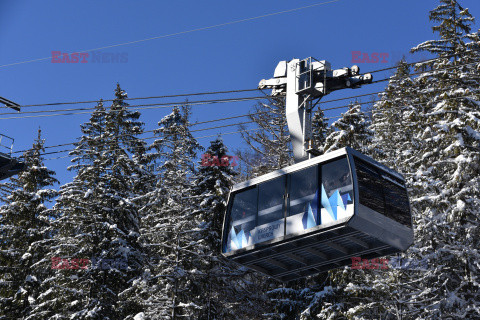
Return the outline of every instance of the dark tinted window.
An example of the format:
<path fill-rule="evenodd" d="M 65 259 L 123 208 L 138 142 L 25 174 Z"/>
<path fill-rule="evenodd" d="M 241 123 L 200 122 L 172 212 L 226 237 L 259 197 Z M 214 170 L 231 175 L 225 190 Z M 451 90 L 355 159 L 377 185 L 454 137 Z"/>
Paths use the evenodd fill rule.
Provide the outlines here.
<path fill-rule="evenodd" d="M 384 215 L 389 218 L 409 227 L 411 227 L 411 218 L 407 192 L 405 187 L 398 178 L 394 177 L 378 168 L 358 159 L 355 159 L 356 171 L 358 180 L 359 196 L 360 203 Z"/>
<path fill-rule="evenodd" d="M 411 222 L 410 211 L 407 192 L 405 188 L 401 187 L 397 184 L 390 181 L 384 178 L 383 183 L 385 195 L 385 215 L 390 218 L 400 223 L 409 227 L 411 226 Z"/>
<path fill-rule="evenodd" d="M 319 221 L 318 212 L 319 199 L 318 198 L 318 166 L 317 165 L 289 174 L 290 181 L 289 188 L 289 205 L 287 223 L 287 234 L 299 232 L 317 225 Z"/>
<path fill-rule="evenodd" d="M 322 165 L 322 183 L 328 196 L 332 195 L 336 190 L 344 190 L 351 189 L 352 183 L 348 162 L 346 158 L 342 158 Z"/>
<path fill-rule="evenodd" d="M 285 176 L 262 183 L 259 186 L 259 195 L 258 214 L 258 218 L 257 225 L 261 225 L 265 224 L 282 219 L 284 219 L 284 208 L 285 180 Z"/>
<path fill-rule="evenodd" d="M 358 180 L 359 198 L 360 203 L 380 213 L 384 214 L 385 210 L 384 195 L 382 189 L 382 179 L 373 166 L 357 159 L 355 160 L 357 177 Z"/>
<path fill-rule="evenodd" d="M 256 225 L 257 201 L 258 190 L 257 187 L 234 194 L 228 222 L 225 232 L 224 252 L 227 252 L 241 248 L 253 244 L 252 233 Z"/>
<path fill-rule="evenodd" d="M 313 166 L 290 174 L 290 187 L 289 191 L 290 203 L 289 216 L 305 212 L 305 208 L 307 204 L 314 200 L 318 187 L 318 166 Z"/>

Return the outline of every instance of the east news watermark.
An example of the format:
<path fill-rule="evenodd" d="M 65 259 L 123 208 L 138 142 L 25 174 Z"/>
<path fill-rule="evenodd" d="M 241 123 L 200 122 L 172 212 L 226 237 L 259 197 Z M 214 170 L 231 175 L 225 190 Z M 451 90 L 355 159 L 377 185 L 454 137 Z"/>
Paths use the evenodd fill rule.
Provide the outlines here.
<path fill-rule="evenodd" d="M 51 257 L 51 269 L 60 270 L 108 270 L 112 269 L 123 270 L 128 270 L 129 268 L 127 259 L 123 258 L 114 259 L 93 257 L 94 258 L 73 258 Z M 407 258 L 400 258 L 396 257 L 389 259 L 383 258 L 363 259 L 360 257 L 351 257 L 352 263 L 351 269 L 356 270 L 361 270 L 365 269 L 370 270 L 383 270 L 394 269 L 401 270 L 424 271 L 428 270 L 428 265 L 426 261 Z"/>
<path fill-rule="evenodd" d="M 371 53 L 359 51 L 352 51 L 351 54 L 352 54 L 352 58 L 351 62 L 354 63 L 388 63 L 389 53 L 387 52 L 373 52 Z"/>
<path fill-rule="evenodd" d="M 428 269 L 428 265 L 426 261 L 422 260 L 417 260 L 409 258 L 404 258 L 394 257 L 390 259 L 382 258 L 367 259 L 363 259 L 360 257 L 351 257 L 352 263 L 351 269 L 357 270 L 364 269 L 372 270 L 374 269 L 378 270 L 379 269 L 385 270 L 389 269 L 406 270 L 420 271 L 424 271 Z"/>
<path fill-rule="evenodd" d="M 201 158 L 201 166 L 205 166 L 209 167 L 216 166 L 223 166 L 227 167 L 229 166 L 233 167 L 238 165 L 236 161 L 237 159 L 238 161 L 238 156 L 232 156 L 226 155 L 221 157 L 215 156 L 213 156 L 209 154 L 203 154 Z"/>
<path fill-rule="evenodd" d="M 96 50 L 98 51 L 84 52 L 75 52 L 71 53 L 59 51 L 51 51 L 51 63 L 65 63 L 69 64 L 84 63 L 128 63 L 128 52 L 106 52 Z"/>
<path fill-rule="evenodd" d="M 415 62 L 431 58 L 426 54 L 422 52 L 418 53 L 403 53 L 399 51 L 386 52 L 372 51 L 351 51 L 352 58 L 351 63 L 358 64 L 375 64 L 379 63 L 383 64 L 390 63 L 396 63 L 403 59 L 407 62 Z"/>
<path fill-rule="evenodd" d="M 126 270 L 128 269 L 128 264 L 127 259 L 114 259 L 100 258 L 94 257 L 90 259 L 88 258 L 73 258 L 51 257 L 51 269 L 64 270 L 84 270 L 88 269 L 99 270 L 107 270 L 111 269 Z"/>

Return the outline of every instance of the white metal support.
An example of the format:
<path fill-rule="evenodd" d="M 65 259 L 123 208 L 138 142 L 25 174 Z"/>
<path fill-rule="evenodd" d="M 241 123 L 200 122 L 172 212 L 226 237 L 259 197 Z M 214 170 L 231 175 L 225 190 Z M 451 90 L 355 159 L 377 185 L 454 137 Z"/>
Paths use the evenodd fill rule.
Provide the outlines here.
<path fill-rule="evenodd" d="M 303 110 L 304 99 L 303 95 L 299 95 L 296 93 L 297 83 L 297 68 L 299 59 L 295 59 L 288 62 L 287 73 L 286 96 L 286 115 L 294 156 L 296 160 L 305 158 L 303 147 L 304 143 L 304 120 L 305 116 Z"/>
<path fill-rule="evenodd" d="M 286 96 L 286 116 L 292 144 L 294 157 L 296 162 L 300 162 L 309 158 L 313 155 L 318 155 L 319 153 L 312 144 L 311 129 L 312 110 L 318 102 L 314 106 L 311 102 L 315 99 L 320 100 L 323 96 L 328 94 L 333 91 L 346 88 L 357 88 L 364 84 L 371 83 L 372 79 L 371 74 L 359 75 L 359 68 L 356 66 L 335 70 L 331 70 L 331 66 L 329 62 L 325 61 L 319 61 L 311 57 L 301 61 L 297 58 L 290 61 L 281 61 L 277 66 L 274 73 L 274 78 L 266 80 L 261 80 L 259 84 L 259 89 L 267 88 L 272 89 L 272 96 L 282 95 Z"/>

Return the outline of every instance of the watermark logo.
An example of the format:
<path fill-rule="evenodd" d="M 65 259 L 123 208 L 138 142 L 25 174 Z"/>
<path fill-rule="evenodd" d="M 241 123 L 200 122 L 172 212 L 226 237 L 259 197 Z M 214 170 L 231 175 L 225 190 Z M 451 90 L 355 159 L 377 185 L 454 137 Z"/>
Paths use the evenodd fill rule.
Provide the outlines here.
<path fill-rule="evenodd" d="M 370 260 L 368 259 L 363 259 L 360 257 L 352 257 L 352 269 L 388 269 L 388 259 L 381 259 L 375 258 Z"/>
<path fill-rule="evenodd" d="M 66 258 L 56 257 L 51 257 L 51 269 L 69 270 L 88 269 L 107 270 L 111 269 L 128 270 L 128 264 L 126 259 L 112 259 L 98 258 L 94 257 L 91 259 Z"/>
<path fill-rule="evenodd" d="M 353 51 L 351 52 L 352 56 L 352 63 L 388 63 L 389 53 L 387 52 L 373 52 L 371 53 L 359 51 Z"/>
<path fill-rule="evenodd" d="M 418 260 L 409 258 L 405 258 L 395 257 L 389 260 L 389 262 L 390 268 L 394 269 L 409 270 L 426 271 L 428 269 L 428 265 L 427 261 L 423 260 Z"/>
<path fill-rule="evenodd" d="M 128 63 L 128 53 L 124 52 L 105 52 L 99 51 L 85 52 L 77 53 L 79 52 L 70 53 L 58 51 L 52 51 L 51 53 L 52 57 L 51 62 L 54 63 Z"/>
<path fill-rule="evenodd" d="M 416 53 L 396 51 L 386 52 L 369 52 L 355 51 L 351 51 L 352 58 L 351 62 L 356 64 L 367 63 L 382 63 L 384 64 L 389 63 L 393 65 L 397 63 L 403 59 L 408 63 L 413 63 L 419 61 L 431 59 L 433 57 L 428 54 L 424 52 L 416 52 Z"/>
<path fill-rule="evenodd" d="M 360 257 L 352 257 L 352 264 L 351 269 L 385 269 L 414 270 L 418 270 L 423 271 L 428 269 L 428 265 L 426 261 L 407 258 L 401 258 L 395 257 L 389 260 L 384 258 L 364 259 Z"/>
<path fill-rule="evenodd" d="M 204 166 L 231 166 L 233 167 L 238 165 L 236 161 L 239 158 L 236 156 L 228 156 L 226 155 L 219 158 L 218 156 L 213 156 L 209 154 L 203 154 L 201 160 L 202 158 L 201 165 Z"/>
<path fill-rule="evenodd" d="M 88 269 L 89 259 L 85 259 L 71 258 L 73 259 L 57 257 L 52 257 L 51 260 L 51 268 L 54 269 Z"/>

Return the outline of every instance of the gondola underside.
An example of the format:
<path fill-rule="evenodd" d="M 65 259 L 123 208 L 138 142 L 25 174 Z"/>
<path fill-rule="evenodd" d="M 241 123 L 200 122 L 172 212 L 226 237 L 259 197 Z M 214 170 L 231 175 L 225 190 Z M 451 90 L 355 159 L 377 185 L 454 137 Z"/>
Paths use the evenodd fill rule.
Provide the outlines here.
<path fill-rule="evenodd" d="M 352 220 L 326 227 L 308 234 L 290 238 L 280 242 L 266 245 L 259 248 L 237 253 L 229 259 L 281 281 L 285 282 L 305 277 L 352 264 L 352 257 L 359 257 L 366 259 L 381 257 L 401 252 L 413 242 L 413 232 L 406 231 L 408 235 L 407 239 L 401 239 L 392 232 L 385 240 L 391 242 L 403 243 L 402 248 L 398 248 L 380 240 L 376 237 L 352 227 L 352 223 L 362 228 L 374 230 L 385 235 L 385 231 L 372 224 L 368 227 L 365 222 L 354 218 Z"/>

